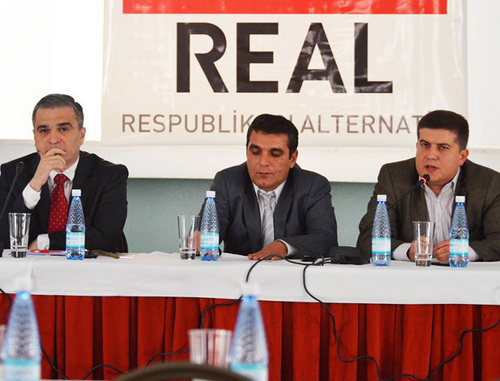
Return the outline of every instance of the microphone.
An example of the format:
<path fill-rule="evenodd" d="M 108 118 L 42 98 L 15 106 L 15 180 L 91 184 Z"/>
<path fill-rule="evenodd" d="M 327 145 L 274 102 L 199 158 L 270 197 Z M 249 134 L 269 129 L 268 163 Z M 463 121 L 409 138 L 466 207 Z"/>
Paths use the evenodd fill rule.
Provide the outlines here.
<path fill-rule="evenodd" d="M 18 178 L 20 174 L 24 168 L 25 164 L 21 161 L 19 161 L 16 165 L 16 171 L 11 185 L 8 192 L 2 208 L 0 214 L 0 223 L 1 223 L 8 204 L 9 204 L 10 199 L 14 188 L 17 182 Z M 5 245 L 4 245 L 3 241 L 0 241 L 0 257 L 2 253 Z"/>
<path fill-rule="evenodd" d="M 409 190 L 405 193 L 397 200 L 391 204 L 387 204 L 387 211 L 391 210 L 392 209 L 398 205 L 401 200 L 405 198 L 412 192 L 417 188 L 428 183 L 429 180 L 430 182 L 430 175 L 428 174 L 424 174 L 423 176 L 419 176 L 419 178 L 418 182 L 412 185 Z M 363 234 L 369 230 L 373 227 L 373 221 L 365 227 L 361 233 L 360 231 L 360 235 Z"/>
<path fill-rule="evenodd" d="M 424 174 L 424 175 L 419 177 L 419 181 L 410 187 L 410 189 L 405 193 L 395 202 L 389 205 L 387 205 L 387 209 L 388 211 L 397 206 L 400 200 L 403 199 L 415 189 L 423 185 L 427 184 L 430 179 L 430 175 L 428 174 Z"/>

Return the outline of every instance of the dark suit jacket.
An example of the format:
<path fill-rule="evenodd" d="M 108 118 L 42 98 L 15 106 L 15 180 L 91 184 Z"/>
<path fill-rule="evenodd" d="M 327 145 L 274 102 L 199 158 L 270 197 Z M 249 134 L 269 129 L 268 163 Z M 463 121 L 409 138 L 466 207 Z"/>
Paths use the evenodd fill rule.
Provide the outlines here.
<path fill-rule="evenodd" d="M 124 226 L 127 214 L 126 181 L 129 173 L 125 166 L 113 164 L 102 159 L 96 155 L 81 151 L 79 161 L 73 181 L 73 189 L 82 189 L 82 202 L 86 224 L 85 247 L 90 250 L 95 249 L 110 251 L 116 251 L 118 242 Z M 50 204 L 50 193 L 47 183 L 42 187 L 41 198 L 36 207 L 32 210 L 27 209 L 24 203 L 22 192 L 35 173 L 40 159 L 37 152 L 1 165 L 0 188 L 0 206 L 3 204 L 14 177 L 17 163 L 21 160 L 25 165 L 15 186 L 8 206 L 0 224 L 1 239 L 6 247 L 10 247 L 8 221 L 8 212 L 31 212 L 30 235 L 30 243 L 39 235 L 47 233 Z M 65 249 L 66 232 L 50 233 L 50 249 Z"/>
<path fill-rule="evenodd" d="M 415 188 L 411 193 L 407 194 L 411 187 L 418 182 L 418 176 L 415 165 L 415 158 L 403 161 L 384 165 L 381 169 L 373 195 L 368 205 L 367 213 L 362 219 L 359 226 L 360 232 L 358 239 L 358 246 L 366 258 L 371 257 L 371 239 L 373 219 L 376 207 L 376 194 L 386 194 L 392 233 L 391 248 L 393 250 L 403 243 L 410 243 L 413 239 L 413 221 L 429 220 L 424 190 L 420 187 Z M 493 170 L 476 164 L 468 160 L 462 166 L 455 190 L 455 195 L 464 195 L 466 199 L 466 209 L 469 231 L 469 244 L 483 261 L 493 261 L 500 260 L 500 174 Z"/>
<path fill-rule="evenodd" d="M 331 188 L 326 178 L 318 174 L 300 169 L 297 165 L 290 172 L 275 209 L 274 216 L 274 227 L 275 239 L 281 239 L 298 249 L 298 254 L 305 254 L 317 256 L 328 255 L 330 248 L 337 245 L 337 229 L 335 216 L 331 201 Z M 224 243 L 224 251 L 237 254 L 247 255 L 258 251 L 262 248 L 260 244 L 261 222 L 258 202 L 252 182 L 249 176 L 246 163 L 229 168 L 217 173 L 211 188 L 216 191 L 216 201 L 220 230 L 220 241 Z"/>

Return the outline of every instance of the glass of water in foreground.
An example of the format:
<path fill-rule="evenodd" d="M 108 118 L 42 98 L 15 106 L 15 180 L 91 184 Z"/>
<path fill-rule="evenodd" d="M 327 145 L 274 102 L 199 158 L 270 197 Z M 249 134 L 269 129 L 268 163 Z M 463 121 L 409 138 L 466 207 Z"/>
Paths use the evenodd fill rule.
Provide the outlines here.
<path fill-rule="evenodd" d="M 199 247 L 200 233 L 200 215 L 179 215 L 178 218 L 179 246 L 180 258 L 184 260 L 194 260 L 196 256 L 196 253 Z"/>

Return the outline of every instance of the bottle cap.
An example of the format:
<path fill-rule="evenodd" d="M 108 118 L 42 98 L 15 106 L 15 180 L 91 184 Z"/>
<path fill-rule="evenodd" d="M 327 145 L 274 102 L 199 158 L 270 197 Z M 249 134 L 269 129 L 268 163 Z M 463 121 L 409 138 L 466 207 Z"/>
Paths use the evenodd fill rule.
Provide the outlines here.
<path fill-rule="evenodd" d="M 257 296 L 259 292 L 259 285 L 260 284 L 256 283 L 245 282 L 241 284 L 242 295 L 248 295 Z"/>
<path fill-rule="evenodd" d="M 465 203 L 465 196 L 456 196 L 455 201 L 458 203 Z"/>
<path fill-rule="evenodd" d="M 31 278 L 26 277 L 22 277 L 20 278 L 16 278 L 14 282 L 14 290 L 16 293 L 24 291 L 29 292 L 31 292 L 33 283 Z"/>
<path fill-rule="evenodd" d="M 206 197 L 210 197 L 215 198 L 216 194 L 216 192 L 214 191 L 207 191 L 206 193 Z"/>
<path fill-rule="evenodd" d="M 387 200 L 387 196 L 383 194 L 379 194 L 378 196 L 377 194 L 377 201 L 379 202 L 381 201 L 386 202 Z"/>
<path fill-rule="evenodd" d="M 80 198 L 81 194 L 81 190 L 79 189 L 73 189 L 72 192 L 72 196 L 79 196 Z"/>

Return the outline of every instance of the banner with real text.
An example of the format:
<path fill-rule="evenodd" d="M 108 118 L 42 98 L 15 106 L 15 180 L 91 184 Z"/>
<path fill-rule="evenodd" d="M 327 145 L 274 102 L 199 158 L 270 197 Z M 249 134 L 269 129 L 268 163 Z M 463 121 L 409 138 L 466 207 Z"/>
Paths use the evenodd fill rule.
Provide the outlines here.
<path fill-rule="evenodd" d="M 463 114 L 467 113 L 465 7 L 464 0 L 358 0 L 344 1 L 304 0 L 284 0 L 273 2 L 242 2 L 238 0 L 106 0 L 102 116 L 102 141 L 130 145 L 174 145 L 219 146 L 244 144 L 247 127 L 255 116 L 262 113 L 281 114 L 292 120 L 300 131 L 300 146 L 344 146 L 406 147 L 414 143 L 417 123 L 421 116 L 433 109 L 449 109 Z"/>

